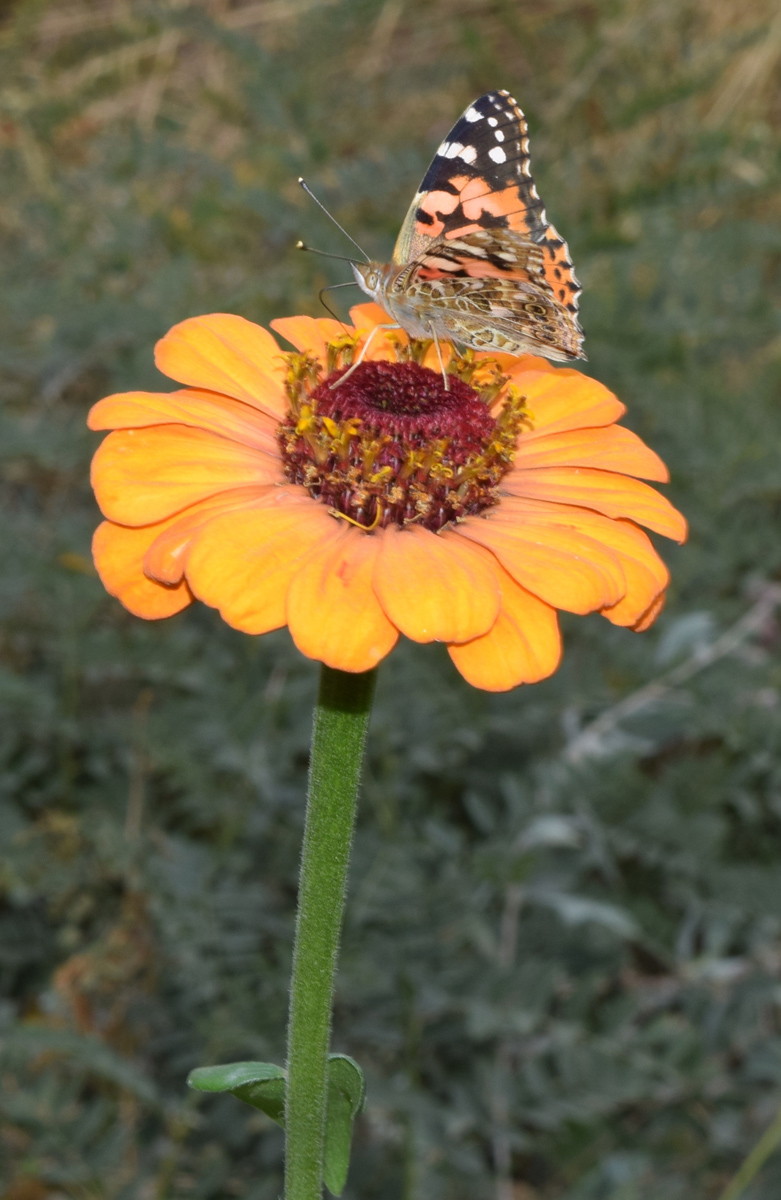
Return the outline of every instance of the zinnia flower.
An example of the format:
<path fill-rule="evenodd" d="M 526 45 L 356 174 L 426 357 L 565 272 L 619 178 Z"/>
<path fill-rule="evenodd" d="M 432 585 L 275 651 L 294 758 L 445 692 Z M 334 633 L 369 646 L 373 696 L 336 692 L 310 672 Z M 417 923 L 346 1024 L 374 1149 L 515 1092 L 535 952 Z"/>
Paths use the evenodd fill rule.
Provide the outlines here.
<path fill-rule="evenodd" d="M 637 477 L 665 482 L 666 466 L 636 435 L 616 423 L 626 409 L 605 387 L 575 370 L 554 368 L 544 360 L 443 350 L 448 375 L 446 387 L 433 346 L 378 329 L 365 361 L 349 372 L 370 332 L 388 319 L 375 304 L 352 309 L 353 330 L 329 319 L 292 317 L 271 324 L 299 352 L 286 354 L 268 331 L 235 315 L 217 314 L 189 319 L 173 328 L 156 347 L 157 367 L 184 388 L 170 393 L 132 392 L 106 397 L 89 413 L 92 430 L 114 429 L 94 455 L 92 481 L 105 521 L 94 534 L 94 558 L 103 583 L 133 614 L 150 619 L 168 617 L 198 599 L 217 608 L 230 626 L 257 635 L 286 625 L 303 654 L 345 671 L 366 672 L 389 653 L 401 633 L 416 642 L 443 641 L 461 675 L 477 687 L 499 692 L 552 674 L 561 656 L 557 609 L 583 614 L 597 611 L 616 625 L 645 630 L 661 610 L 669 573 L 640 525 L 682 542 L 686 522 L 664 497 Z"/>

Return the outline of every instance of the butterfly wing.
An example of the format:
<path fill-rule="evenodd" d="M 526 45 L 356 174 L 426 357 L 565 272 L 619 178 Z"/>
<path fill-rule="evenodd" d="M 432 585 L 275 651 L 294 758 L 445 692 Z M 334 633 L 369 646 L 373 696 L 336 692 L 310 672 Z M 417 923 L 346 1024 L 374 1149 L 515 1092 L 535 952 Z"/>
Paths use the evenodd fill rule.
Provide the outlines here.
<path fill-rule="evenodd" d="M 515 100 L 505 91 L 488 92 L 469 106 L 438 149 L 406 216 L 392 258 L 399 265 L 415 261 L 424 264 L 440 245 L 462 240 L 472 235 L 492 231 L 496 236 L 513 235 L 511 248 L 516 254 L 520 245 L 540 247 L 543 267 L 536 272 L 537 284 L 544 282 L 548 290 L 548 303 L 566 311 L 561 320 L 577 343 L 574 352 L 569 347 L 561 357 L 581 357 L 582 332 L 577 320 L 580 289 L 566 243 L 549 222 L 531 174 L 527 122 Z M 512 270 L 494 266 L 494 277 L 512 276 Z"/>
<path fill-rule="evenodd" d="M 444 338 L 477 348 L 516 354 L 534 353 L 561 360 L 583 357 L 581 329 L 570 310 L 557 299 L 545 273 L 545 252 L 525 234 L 507 230 L 481 229 L 450 240 L 439 238 L 398 276 L 394 298 L 396 306 L 409 305 L 413 313 L 425 313 L 428 325 Z"/>

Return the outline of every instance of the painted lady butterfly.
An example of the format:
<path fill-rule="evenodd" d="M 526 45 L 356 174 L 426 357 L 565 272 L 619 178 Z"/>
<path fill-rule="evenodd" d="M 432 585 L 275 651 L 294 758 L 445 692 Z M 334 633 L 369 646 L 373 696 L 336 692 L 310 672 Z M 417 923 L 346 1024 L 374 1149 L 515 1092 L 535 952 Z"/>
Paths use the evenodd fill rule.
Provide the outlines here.
<path fill-rule="evenodd" d="M 445 339 L 481 350 L 501 351 L 516 355 L 535 353 L 555 360 L 583 359 L 583 334 L 577 318 L 580 289 L 566 244 L 547 219 L 530 171 L 527 121 L 514 99 L 504 90 L 486 93 L 468 107 L 439 148 L 406 215 L 390 263 L 353 263 L 357 283 L 412 337 Z"/>

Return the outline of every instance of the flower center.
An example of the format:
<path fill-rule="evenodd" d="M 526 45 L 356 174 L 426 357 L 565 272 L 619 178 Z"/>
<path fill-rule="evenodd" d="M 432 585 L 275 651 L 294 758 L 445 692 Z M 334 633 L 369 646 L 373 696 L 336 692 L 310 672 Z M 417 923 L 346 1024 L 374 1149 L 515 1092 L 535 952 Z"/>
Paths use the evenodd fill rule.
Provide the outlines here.
<path fill-rule="evenodd" d="M 319 413 L 339 421 L 357 418 L 363 424 L 402 442 L 418 441 L 422 444 L 445 436 L 463 447 L 465 453 L 480 447 L 493 429 L 494 419 L 474 389 L 456 377 L 448 380 L 449 390 L 445 390 L 443 375 L 413 362 L 401 363 L 371 361 L 360 364 L 344 382 L 334 386 L 348 368 L 337 371 L 311 394 Z"/>
<path fill-rule="evenodd" d="M 429 343 L 415 342 L 397 348 L 397 361 L 369 360 L 350 370 L 354 340 L 346 338 L 329 346 L 327 378 L 322 378 L 318 362 L 305 355 L 289 355 L 287 389 L 291 408 L 279 434 L 287 477 L 344 518 L 366 530 L 414 522 L 434 531 L 498 503 L 498 484 L 512 463 L 518 434 L 528 421 L 522 399 L 514 388 L 506 389 L 505 403 L 497 417 L 489 409 L 507 382 L 496 364 L 467 355 L 450 363 L 447 389 L 442 374 L 420 365 Z"/>

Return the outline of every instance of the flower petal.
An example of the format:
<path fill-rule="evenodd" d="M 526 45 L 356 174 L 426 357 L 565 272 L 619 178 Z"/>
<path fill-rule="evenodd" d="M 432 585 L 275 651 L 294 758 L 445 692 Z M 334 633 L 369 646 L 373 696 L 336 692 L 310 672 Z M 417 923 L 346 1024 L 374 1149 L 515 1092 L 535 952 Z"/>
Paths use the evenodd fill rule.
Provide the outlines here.
<path fill-rule="evenodd" d="M 662 592 L 638 621 L 635 622 L 631 627 L 634 632 L 643 632 L 652 626 L 663 609 L 666 601 L 666 592 Z"/>
<path fill-rule="evenodd" d="M 486 632 L 493 625 L 499 610 L 499 588 L 493 564 L 475 548 L 450 534 L 436 534 L 413 524 L 402 531 L 390 526 L 377 535 L 379 546 L 374 572 L 374 589 L 387 616 L 400 631 L 412 640 L 423 643 L 433 641 L 464 642 Z"/>
<path fill-rule="evenodd" d="M 501 505 L 486 517 L 468 518 L 458 526 L 457 536 L 475 541 L 490 550 L 518 584 L 552 606 L 576 613 L 583 614 L 617 604 L 626 592 L 626 584 L 619 560 L 610 550 L 575 527 L 556 526 L 521 517 Z"/>
<path fill-rule="evenodd" d="M 320 361 L 325 363 L 327 351 L 327 343 L 344 335 L 344 328 L 338 321 L 328 318 L 314 318 L 307 316 L 295 316 L 286 318 L 279 318 L 270 322 L 271 328 L 296 347 L 298 351 L 312 355 Z"/>
<path fill-rule="evenodd" d="M 392 649 L 398 637 L 398 631 L 385 615 L 372 587 L 372 576 L 380 541 L 346 524 L 313 551 L 292 581 L 288 592 L 287 618 L 293 640 L 301 652 L 334 668 L 352 672 L 361 672 L 371 669 Z"/>
<path fill-rule="evenodd" d="M 440 359 L 433 341 L 424 354 L 421 364 L 437 374 L 441 374 Z M 456 356 L 456 350 L 451 342 L 440 343 L 440 352 L 443 365 L 447 371 L 451 362 Z M 369 357 L 373 358 L 373 347 L 378 339 L 376 337 L 369 352 Z M 396 336 L 396 331 L 391 331 L 392 336 Z M 405 333 L 403 339 L 408 340 Z"/>
<path fill-rule="evenodd" d="M 497 571 L 501 589 L 501 608 L 495 623 L 488 633 L 465 644 L 448 646 L 448 651 L 459 672 L 471 685 L 493 692 L 507 691 L 521 684 L 537 682 L 555 672 L 561 657 L 561 641 L 555 609 L 522 588 L 497 564 Z"/>
<path fill-rule="evenodd" d="M 410 340 L 403 329 L 396 327 L 386 330 L 378 327 L 395 325 L 393 317 L 389 315 L 378 305 L 372 302 L 355 306 L 350 309 L 350 316 L 356 332 L 361 335 L 357 353 L 359 354 L 371 336 L 371 342 L 367 356 L 369 360 L 382 360 L 397 361 L 396 347 L 399 343 L 405 344 Z M 435 370 L 439 369 L 437 361 Z M 426 365 L 431 365 L 429 360 Z"/>
<path fill-rule="evenodd" d="M 502 489 L 514 495 L 589 508 L 613 518 L 627 518 L 679 542 L 685 541 L 687 534 L 687 522 L 665 497 L 643 482 L 607 471 L 588 468 L 551 467 L 511 472 L 502 482 Z"/>
<path fill-rule="evenodd" d="M 498 363 L 503 372 L 511 377 L 511 381 L 517 385 L 521 384 L 523 377 L 530 372 L 556 372 L 557 368 L 552 363 L 545 359 L 531 354 L 517 356 L 500 352 L 484 352 L 480 351 L 475 353 L 475 359 L 479 362 L 485 360 Z"/>
<path fill-rule="evenodd" d="M 183 577 L 191 549 L 202 529 L 210 522 L 228 512 L 236 512 L 247 507 L 251 507 L 268 498 L 280 499 L 282 488 L 266 487 L 256 487 L 231 489 L 192 506 L 165 523 L 165 528 L 151 544 L 145 556 L 143 564 L 145 575 L 164 584 L 177 584 Z M 290 487 L 289 492 L 297 490 Z"/>
<path fill-rule="evenodd" d="M 156 345 L 155 360 L 160 371 L 178 382 L 197 388 L 217 391 L 257 407 L 274 417 L 282 418 L 287 408 L 283 385 L 284 369 L 281 350 L 271 334 L 260 326 L 235 315 L 218 313 L 188 319 L 173 327 Z"/>
<path fill-rule="evenodd" d="M 121 524 L 144 525 L 164 519 L 199 501 L 224 490 L 249 485 L 264 485 L 284 481 L 281 461 L 263 452 L 198 429 L 174 425 L 162 425 L 149 428 L 121 430 L 108 435 L 96 452 L 92 465 L 92 483 L 98 503 L 106 517 Z"/>
<path fill-rule="evenodd" d="M 133 392 L 110 395 L 94 405 L 88 416 L 88 427 L 94 430 L 140 428 L 163 424 L 179 424 L 202 429 L 262 450 L 272 455 L 279 452 L 276 437 L 278 422 L 244 403 L 216 393 L 193 390 L 183 390 L 172 393 Z"/>
<path fill-rule="evenodd" d="M 250 509 L 216 518 L 203 529 L 189 554 L 186 567 L 187 579 L 196 597 L 219 610 L 224 620 L 233 627 L 251 634 L 261 634 L 286 624 L 286 596 L 291 579 L 314 548 L 339 531 L 326 509 L 307 497 L 293 498 L 281 488 L 279 493 Z"/>
<path fill-rule="evenodd" d="M 635 524 L 626 520 L 615 520 L 586 509 L 546 502 L 505 497 L 500 508 L 506 519 L 516 521 L 520 524 L 532 522 L 537 528 L 552 527 L 580 531 L 611 552 L 620 563 L 626 584 L 626 593 L 617 604 L 602 609 L 602 614 L 615 624 L 633 627 L 669 584 L 669 572 L 647 535 Z"/>
<path fill-rule="evenodd" d="M 534 468 L 573 466 L 603 469 L 661 482 L 669 482 L 669 472 L 660 457 L 642 442 L 637 435 L 622 426 L 613 425 L 602 428 L 582 428 L 528 439 L 523 435 L 519 438 L 512 472 Z"/>
<path fill-rule="evenodd" d="M 350 317 L 356 330 L 370 330 L 376 326 L 392 323 L 393 318 L 375 302 L 368 302 L 353 306 L 350 310 Z"/>
<path fill-rule="evenodd" d="M 564 432 L 571 429 L 605 426 L 614 423 L 626 412 L 625 406 L 603 385 L 578 371 L 566 368 L 554 368 L 553 370 L 528 372 L 516 369 L 511 376 L 511 381 L 526 399 L 534 427 L 523 435 L 524 442 L 544 434 Z M 501 407 L 501 397 L 493 407 Z"/>
<path fill-rule="evenodd" d="M 611 623 L 636 629 L 649 611 L 662 598 L 669 583 L 669 572 L 643 531 L 627 521 L 613 521 L 610 535 L 599 539 L 610 546 L 619 558 L 627 584 L 626 594 L 616 605 L 603 608 L 602 613 Z M 661 604 L 656 611 L 661 611 Z"/>
<path fill-rule="evenodd" d="M 95 531 L 92 547 L 95 564 L 102 582 L 107 591 L 118 599 L 134 615 L 147 619 L 159 619 L 171 616 L 189 605 L 193 598 L 188 586 L 182 582 L 175 586 L 167 586 L 151 580 L 144 574 L 143 561 L 150 545 L 166 526 L 164 522 L 135 529 L 105 521 Z"/>

